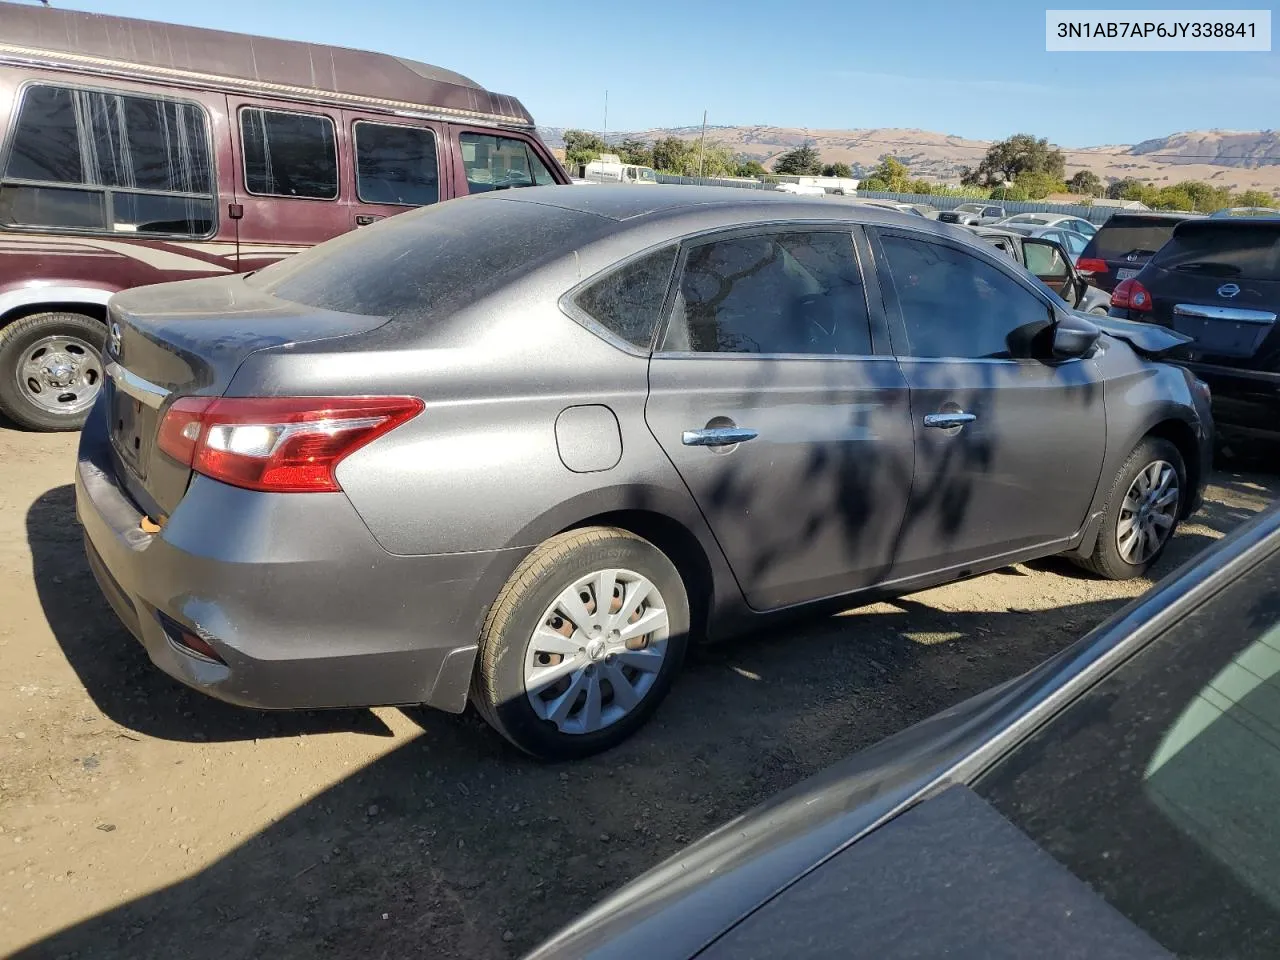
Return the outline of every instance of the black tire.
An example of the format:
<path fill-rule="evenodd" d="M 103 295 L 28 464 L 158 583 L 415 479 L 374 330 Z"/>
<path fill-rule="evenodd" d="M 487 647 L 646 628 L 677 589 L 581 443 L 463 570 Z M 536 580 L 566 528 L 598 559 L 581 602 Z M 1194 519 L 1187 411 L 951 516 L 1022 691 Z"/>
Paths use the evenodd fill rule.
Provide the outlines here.
<path fill-rule="evenodd" d="M 1108 308 L 1100 306 L 1097 306 L 1090 309 L 1088 312 L 1093 315 L 1108 316 L 1109 312 Z"/>
<path fill-rule="evenodd" d="M 560 534 L 542 543 L 520 564 L 491 607 L 482 631 L 470 698 L 482 716 L 516 747 L 542 760 L 562 760 L 582 758 L 610 748 L 625 740 L 646 722 L 669 691 L 687 650 L 690 619 L 687 592 L 678 570 L 666 556 L 651 543 L 623 529 L 590 526 Z M 567 733 L 536 713 L 526 693 L 524 669 L 527 646 L 543 616 L 562 591 L 576 580 L 601 569 L 628 569 L 651 581 L 661 595 L 667 612 L 669 629 L 663 661 L 651 685 L 631 711 L 604 728 L 589 733 Z"/>
<path fill-rule="evenodd" d="M 63 312 L 49 312 L 29 316 L 0 327 L 0 411 L 18 426 L 35 431 L 50 432 L 79 430 L 88 416 L 89 407 L 83 407 L 70 413 L 58 413 L 40 406 L 29 398 L 20 384 L 19 375 L 27 350 L 46 336 L 67 336 L 86 343 L 96 352 L 96 368 L 102 370 L 102 352 L 106 338 L 104 323 L 82 314 Z"/>
<path fill-rule="evenodd" d="M 1188 495 L 1185 463 L 1177 447 L 1167 440 L 1148 436 L 1141 441 L 1121 466 L 1113 482 L 1103 509 L 1103 519 L 1092 554 L 1086 558 L 1074 558 L 1076 563 L 1099 576 L 1114 580 L 1132 579 L 1143 575 L 1158 560 L 1174 536 Z M 1117 532 L 1124 500 L 1139 473 L 1158 461 L 1164 461 L 1173 466 L 1177 476 L 1179 497 L 1175 510 L 1173 523 L 1156 551 L 1138 563 L 1131 563 L 1122 555 L 1117 540 Z"/>

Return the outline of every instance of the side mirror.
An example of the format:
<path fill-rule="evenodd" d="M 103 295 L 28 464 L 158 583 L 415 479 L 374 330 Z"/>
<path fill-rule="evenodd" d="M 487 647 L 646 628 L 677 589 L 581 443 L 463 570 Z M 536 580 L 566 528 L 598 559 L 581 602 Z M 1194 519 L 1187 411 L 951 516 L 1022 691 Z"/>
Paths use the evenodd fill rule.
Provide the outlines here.
<path fill-rule="evenodd" d="M 1089 321 L 1075 314 L 1067 314 L 1061 316 L 1054 325 L 1052 343 L 1052 354 L 1055 359 L 1072 359 L 1086 357 L 1093 349 L 1101 335 L 1100 329 Z"/>

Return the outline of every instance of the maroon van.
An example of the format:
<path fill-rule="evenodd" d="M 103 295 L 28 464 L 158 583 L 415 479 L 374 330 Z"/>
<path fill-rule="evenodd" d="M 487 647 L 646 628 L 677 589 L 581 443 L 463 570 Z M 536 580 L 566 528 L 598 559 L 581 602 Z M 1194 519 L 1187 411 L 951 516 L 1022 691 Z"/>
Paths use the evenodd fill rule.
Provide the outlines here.
<path fill-rule="evenodd" d="M 460 74 L 394 56 L 298 42 L 0 2 L 0 399 L 0 412 L 21 426 L 41 431 L 79 428 L 103 378 L 99 351 L 107 339 L 104 304 L 115 291 L 140 285 L 250 270 L 403 210 L 481 191 L 570 181 L 517 98 L 491 93 Z"/>

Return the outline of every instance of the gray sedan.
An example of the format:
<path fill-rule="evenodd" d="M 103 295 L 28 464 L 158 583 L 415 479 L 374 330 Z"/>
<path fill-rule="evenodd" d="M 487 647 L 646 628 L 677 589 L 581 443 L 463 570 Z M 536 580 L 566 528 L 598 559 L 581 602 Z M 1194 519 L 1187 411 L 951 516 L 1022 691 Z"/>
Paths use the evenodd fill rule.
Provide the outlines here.
<path fill-rule="evenodd" d="M 105 387 L 82 433 L 75 489 L 91 566 L 107 598 L 161 669 L 208 694 L 243 705 L 288 709 L 420 702 L 458 713 L 470 702 L 515 745 L 540 757 L 578 757 L 616 744 L 643 724 L 672 686 L 691 636 L 728 637 L 802 607 L 829 608 L 963 578 L 1034 557 L 1064 553 L 1104 577 L 1141 575 L 1200 498 L 1212 430 L 1203 384 L 1159 358 L 1178 338 L 1134 323 L 1105 334 L 968 231 L 889 211 L 754 191 L 661 185 L 648 190 L 532 188 L 458 200 L 401 215 L 250 275 L 146 287 L 112 299 Z"/>

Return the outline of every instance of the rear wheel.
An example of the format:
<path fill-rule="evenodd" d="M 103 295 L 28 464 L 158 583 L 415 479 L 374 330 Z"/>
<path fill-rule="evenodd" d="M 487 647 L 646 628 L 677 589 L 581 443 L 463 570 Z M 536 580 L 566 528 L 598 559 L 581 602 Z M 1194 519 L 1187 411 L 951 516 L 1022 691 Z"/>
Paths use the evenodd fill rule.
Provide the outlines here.
<path fill-rule="evenodd" d="M 0 328 L 0 411 L 19 426 L 38 431 L 77 430 L 82 426 L 100 390 L 103 374 L 102 352 L 106 333 L 103 324 L 91 317 L 75 313 L 52 312 L 28 316 Z"/>
<path fill-rule="evenodd" d="M 1141 576 L 1157 561 L 1172 537 L 1180 517 L 1186 491 L 1186 468 L 1176 445 L 1162 438 L 1146 437 L 1131 453 L 1116 476 L 1104 509 L 1102 524 L 1093 553 L 1078 563 L 1093 572 L 1110 579 L 1121 580 Z"/>
<path fill-rule="evenodd" d="M 683 581 L 671 561 L 650 542 L 621 529 L 594 527 L 563 533 L 544 542 L 523 561 L 494 603 L 483 629 L 471 698 L 485 719 L 516 746 L 541 759 L 582 758 L 618 744 L 645 723 L 666 695 L 683 660 L 689 628 L 689 605 Z"/>

